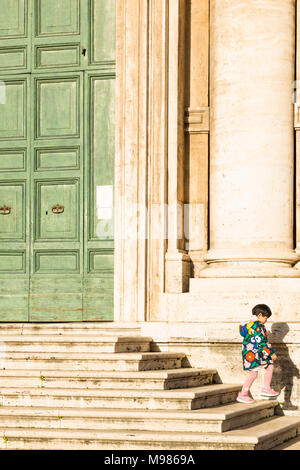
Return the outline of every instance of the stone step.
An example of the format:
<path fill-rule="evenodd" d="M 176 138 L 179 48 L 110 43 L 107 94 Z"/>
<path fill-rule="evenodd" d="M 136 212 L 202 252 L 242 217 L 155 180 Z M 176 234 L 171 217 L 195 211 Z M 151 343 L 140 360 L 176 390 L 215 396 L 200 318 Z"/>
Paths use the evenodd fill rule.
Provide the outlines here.
<path fill-rule="evenodd" d="M 235 401 L 238 393 L 241 389 L 241 385 L 233 384 L 215 384 L 211 385 L 190 388 L 169 390 L 146 390 L 114 389 L 84 389 L 80 388 L 76 389 L 44 388 L 1 388 L 0 404 L 3 406 L 18 406 L 73 407 L 114 408 L 131 409 L 156 410 L 160 409 L 167 410 L 191 410 L 215 406 L 228 403 Z"/>
<path fill-rule="evenodd" d="M 14 335 L 44 335 L 55 335 L 57 336 L 67 334 L 82 335 L 125 335 L 132 334 L 136 335 L 140 334 L 141 329 L 138 325 L 138 323 L 130 322 L 125 323 L 109 322 L 93 322 L 47 323 L 0 323 L 0 336 L 9 334 Z"/>
<path fill-rule="evenodd" d="M 300 429 L 300 418 L 285 417 L 273 417 L 251 425 L 224 433 L 169 432 L 161 431 L 154 432 L 148 431 L 112 430 L 107 431 L 86 429 L 78 430 L 31 428 L 10 428 L 0 427 L 0 449 L 15 450 L 54 450 L 58 449 L 71 450 L 160 450 L 265 450 L 273 448 L 286 440 L 294 437 Z"/>
<path fill-rule="evenodd" d="M 157 370 L 180 368 L 182 360 L 186 355 L 183 353 L 152 352 L 138 353 L 101 353 L 94 353 L 56 352 L 52 353 L 42 352 L 34 352 L 26 353 L 22 352 L 0 351 L 0 369 L 25 369 L 72 370 L 87 370 L 134 371 Z"/>
<path fill-rule="evenodd" d="M 174 389 L 188 387 L 196 387 L 213 383 L 213 378 L 217 370 L 208 369 L 180 368 L 182 369 L 174 369 L 158 371 L 134 372 L 127 371 L 123 372 L 97 371 L 73 371 L 63 370 L 59 371 L 43 370 L 0 370 L 0 387 L 28 387 L 32 388 L 36 387 L 51 388 L 96 388 L 107 389 L 111 388 L 144 389 L 158 389 L 162 390 L 167 389 Z"/>
<path fill-rule="evenodd" d="M 262 419 L 274 416 L 274 410 L 277 405 L 276 401 L 268 402 L 262 400 L 246 407 L 239 403 L 234 403 L 229 405 L 191 411 L 185 410 L 129 410 L 125 409 L 75 408 L 35 407 L 0 407 L 0 418 L 1 426 L 9 428 L 14 427 L 65 429 L 119 430 L 159 431 L 170 432 L 175 430 L 179 432 L 194 432 L 198 433 L 217 432 L 222 432 L 237 428 L 242 425 L 249 424 Z"/>
<path fill-rule="evenodd" d="M 272 450 L 294 450 L 292 451 L 300 450 L 300 436 L 297 437 L 284 443 L 283 443 L 273 448 Z"/>
<path fill-rule="evenodd" d="M 10 335 L 0 338 L 0 351 L 5 352 L 13 351 L 26 352 L 36 352 L 40 351 L 47 352 L 112 352 L 149 352 L 151 349 L 152 338 L 139 336 L 119 336 L 113 335 L 101 337 L 96 337 L 93 335 L 86 336 L 48 335 L 27 335 L 22 336 Z"/>

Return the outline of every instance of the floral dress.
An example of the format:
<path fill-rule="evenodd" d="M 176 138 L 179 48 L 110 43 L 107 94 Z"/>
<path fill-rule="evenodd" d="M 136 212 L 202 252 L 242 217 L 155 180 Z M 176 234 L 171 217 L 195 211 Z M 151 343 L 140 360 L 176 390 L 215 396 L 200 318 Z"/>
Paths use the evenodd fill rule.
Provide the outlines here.
<path fill-rule="evenodd" d="M 274 362 L 271 357 L 275 352 L 270 343 L 268 342 L 266 328 L 259 320 L 251 320 L 239 326 L 239 330 L 240 334 L 243 338 L 242 348 L 243 368 L 245 370 L 255 370 L 261 366 L 266 366 Z"/>

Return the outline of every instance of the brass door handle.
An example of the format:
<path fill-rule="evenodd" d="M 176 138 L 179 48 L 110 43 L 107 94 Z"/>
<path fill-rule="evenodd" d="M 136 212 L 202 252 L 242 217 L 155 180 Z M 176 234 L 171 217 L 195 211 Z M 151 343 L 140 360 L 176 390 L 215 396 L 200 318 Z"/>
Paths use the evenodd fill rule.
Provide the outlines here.
<path fill-rule="evenodd" d="M 0 215 L 9 215 L 11 212 L 11 208 L 5 205 L 1 207 L 0 208 Z"/>
<path fill-rule="evenodd" d="M 60 214 L 64 212 L 64 206 L 60 205 L 56 204 L 58 205 L 53 206 L 52 208 L 52 212 L 55 214 Z"/>

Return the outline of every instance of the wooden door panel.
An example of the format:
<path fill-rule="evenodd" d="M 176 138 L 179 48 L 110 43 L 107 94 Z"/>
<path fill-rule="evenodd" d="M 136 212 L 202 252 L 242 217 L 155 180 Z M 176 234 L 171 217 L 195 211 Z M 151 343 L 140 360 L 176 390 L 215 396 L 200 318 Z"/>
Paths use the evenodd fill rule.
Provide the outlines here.
<path fill-rule="evenodd" d="M 88 273 L 84 282 L 83 313 L 84 320 L 101 321 L 107 321 L 112 320 L 112 316 L 114 301 L 114 291 L 113 287 L 114 269 L 114 250 L 110 248 L 105 248 L 101 249 L 91 249 L 88 251 L 87 268 Z"/>
<path fill-rule="evenodd" d="M 20 274 L 25 273 L 26 267 L 26 253 L 23 251 L 8 250 L 10 251 L 0 251 L 0 273 L 16 273 Z"/>
<path fill-rule="evenodd" d="M 27 51 L 26 47 L 16 47 L 8 47 L 0 49 L 0 73 L 5 72 L 9 72 L 18 70 L 23 71 L 27 68 Z"/>
<path fill-rule="evenodd" d="M 0 122 L 0 140 L 14 141 L 17 139 L 26 139 L 27 135 L 27 114 L 26 110 L 28 105 L 27 100 L 27 78 L 20 79 L 6 78 L 2 80 L 4 88 L 4 101 L 1 105 Z"/>
<path fill-rule="evenodd" d="M 63 274 L 76 273 L 80 273 L 80 256 L 79 251 L 63 250 L 50 250 L 37 251 L 33 254 L 35 255 L 34 262 L 34 273 L 55 274 L 59 273 Z M 52 283 L 52 280 L 48 283 Z"/>
<path fill-rule="evenodd" d="M 36 24 L 36 35 L 39 36 L 66 35 L 75 34 L 79 34 L 80 20 L 80 0 L 36 0 L 35 4 Z"/>
<path fill-rule="evenodd" d="M 90 99 L 89 115 L 88 119 L 90 123 L 89 148 L 87 149 L 88 157 L 88 193 L 89 203 L 87 208 L 89 215 L 89 241 L 103 239 L 110 241 L 113 240 L 113 195 L 114 173 L 114 112 L 115 96 L 114 79 L 111 77 L 103 77 L 96 75 L 88 75 L 88 92 Z M 100 209 L 108 209 L 105 211 Z"/>
<path fill-rule="evenodd" d="M 112 321 L 113 319 L 114 298 L 113 281 L 113 273 L 112 273 L 106 277 L 91 277 L 85 278 L 84 282 L 83 305 L 83 321 Z"/>
<path fill-rule="evenodd" d="M 79 240 L 79 221 L 80 207 L 78 189 L 78 181 L 74 180 L 57 182 L 51 181 L 36 182 L 37 187 L 37 191 L 35 199 L 37 203 L 36 232 L 36 241 L 47 240 Z"/>
<path fill-rule="evenodd" d="M 35 153 L 35 162 L 34 166 L 36 171 L 46 171 L 69 170 L 75 170 L 80 169 L 81 162 L 80 145 L 75 147 L 57 148 L 36 148 Z M 0 169 L 1 167 L 1 160 L 0 162 Z"/>
<path fill-rule="evenodd" d="M 80 44 L 66 44 L 68 45 L 38 46 L 36 49 L 36 58 L 35 67 L 38 69 L 49 69 L 53 68 L 57 69 L 61 67 L 78 67 L 80 64 Z"/>
<path fill-rule="evenodd" d="M 8 172 L 22 171 L 26 170 L 27 156 L 27 149 L 22 148 L 10 149 L 5 149 L 1 148 L 0 151 L 0 174 L 3 172 L 7 173 Z"/>
<path fill-rule="evenodd" d="M 25 261 L 25 253 L 11 253 L 8 255 L 4 253 L 0 252 L 0 322 L 13 322 L 17 321 L 24 322 L 28 322 L 28 308 L 29 286 L 29 279 L 20 277 L 16 278 L 14 272 L 14 278 L 11 278 L 12 269 L 22 271 L 24 271 Z M 3 262 L 7 265 L 8 271 L 4 270 Z M 4 262 L 5 258 L 7 258 L 7 262 Z"/>
<path fill-rule="evenodd" d="M 27 9 L 27 0 L 0 0 L 0 9 L 1 13 L 0 18 L 0 39 L 15 38 L 21 37 L 25 37 L 27 32 L 27 20 L 28 16 Z"/>
<path fill-rule="evenodd" d="M 25 203 L 25 182 L 16 182 L 14 183 L 0 182 L 0 240 L 4 241 L 5 240 L 10 241 L 14 240 L 19 241 L 25 241 L 26 236 L 25 231 L 25 220 L 26 216 Z"/>
<path fill-rule="evenodd" d="M 87 137 L 86 154 L 86 193 L 85 193 L 87 220 L 85 243 L 85 257 L 86 261 L 84 287 L 84 305 L 83 316 L 84 320 L 96 321 L 112 319 L 113 306 L 114 248 L 114 213 L 113 209 L 114 163 L 114 121 L 115 89 L 113 76 L 104 76 L 93 73 L 87 73 L 85 78 L 87 103 L 85 120 L 91 124 Z"/>
<path fill-rule="evenodd" d="M 79 77 L 66 77 L 49 79 L 41 78 L 37 79 L 36 84 L 36 96 L 37 100 L 36 117 L 36 138 L 56 138 L 79 137 L 79 122 L 81 109 L 80 108 L 80 90 Z"/>
<path fill-rule="evenodd" d="M 116 0 L 89 0 L 89 65 L 94 66 L 113 64 L 115 60 L 116 38 L 116 29 L 115 25 L 116 13 Z"/>
<path fill-rule="evenodd" d="M 73 321 L 82 321 L 82 282 L 81 277 L 75 278 L 69 275 L 65 276 L 52 273 L 51 278 L 49 273 L 44 273 L 44 277 L 34 277 L 31 279 L 30 292 L 30 321 L 46 322 Z M 35 269 L 42 271 L 48 269 L 50 261 L 51 253 L 48 253 L 49 257 L 47 261 L 47 253 L 36 253 L 35 259 L 35 263 L 41 263 Z M 55 254 L 57 262 L 58 252 Z"/>

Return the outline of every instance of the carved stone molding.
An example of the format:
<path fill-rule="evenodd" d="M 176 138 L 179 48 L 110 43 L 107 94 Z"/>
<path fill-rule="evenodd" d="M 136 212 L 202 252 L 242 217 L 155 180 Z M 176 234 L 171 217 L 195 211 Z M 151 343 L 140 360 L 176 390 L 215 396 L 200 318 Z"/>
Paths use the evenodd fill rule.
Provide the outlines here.
<path fill-rule="evenodd" d="M 296 103 L 295 107 L 294 120 L 294 126 L 295 130 L 299 131 L 300 129 L 300 108 Z"/>
<path fill-rule="evenodd" d="M 211 108 L 207 107 L 192 108 L 189 107 L 185 109 L 185 134 L 208 134 L 210 129 L 209 123 L 210 115 L 209 113 L 210 109 Z"/>

